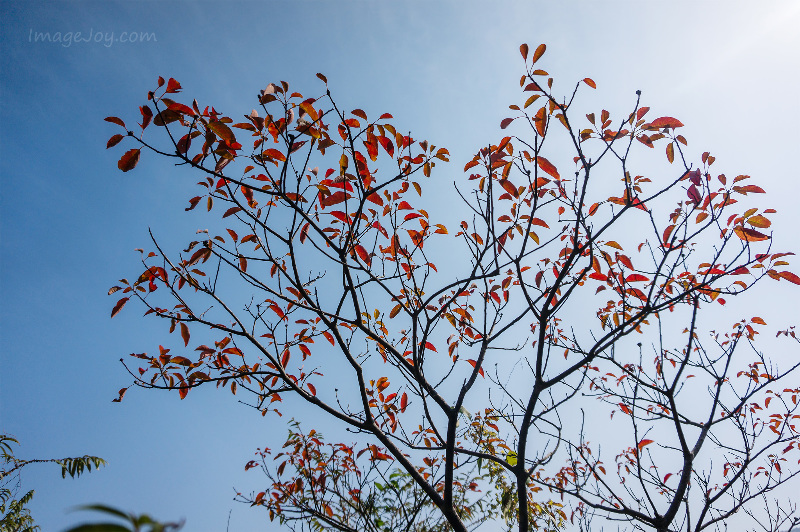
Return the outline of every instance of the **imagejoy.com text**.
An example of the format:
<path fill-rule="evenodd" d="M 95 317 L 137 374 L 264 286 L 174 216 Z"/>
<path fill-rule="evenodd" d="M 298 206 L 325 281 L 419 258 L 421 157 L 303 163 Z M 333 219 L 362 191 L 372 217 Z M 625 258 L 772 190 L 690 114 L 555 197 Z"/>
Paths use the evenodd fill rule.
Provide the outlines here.
<path fill-rule="evenodd" d="M 94 43 L 101 44 L 106 47 L 110 47 L 115 43 L 129 43 L 158 42 L 155 33 L 151 32 L 131 32 L 125 31 L 117 35 L 113 32 L 96 32 L 90 28 L 88 34 L 80 31 L 74 32 L 40 32 L 30 29 L 29 34 L 29 42 L 38 42 L 59 44 L 63 47 L 69 47 L 73 44 L 82 43 Z"/>

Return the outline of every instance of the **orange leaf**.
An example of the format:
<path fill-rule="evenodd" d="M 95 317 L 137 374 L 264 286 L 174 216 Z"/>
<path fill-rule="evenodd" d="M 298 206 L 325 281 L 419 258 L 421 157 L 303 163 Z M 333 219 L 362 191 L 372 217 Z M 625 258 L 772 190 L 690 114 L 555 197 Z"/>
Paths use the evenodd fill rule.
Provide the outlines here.
<path fill-rule="evenodd" d="M 535 63 L 542 57 L 546 50 L 546 45 L 544 44 L 540 44 L 535 51 L 531 63 L 533 64 Z"/>
<path fill-rule="evenodd" d="M 745 241 L 752 242 L 767 240 L 770 237 L 753 229 L 741 227 L 734 228 L 734 232 L 740 239 Z"/>
<path fill-rule="evenodd" d="M 644 439 L 640 441 L 637 446 L 639 450 L 652 443 L 653 443 L 653 440 L 648 439 Z"/>
<path fill-rule="evenodd" d="M 762 228 L 767 228 L 771 226 L 770 220 L 765 217 L 761 215 L 755 215 L 747 219 L 747 223 L 755 227 Z"/>
<path fill-rule="evenodd" d="M 527 60 L 528 52 L 529 52 L 529 48 L 527 44 L 522 44 L 520 47 L 520 52 L 524 60 Z"/>
<path fill-rule="evenodd" d="M 683 127 L 683 125 L 680 121 L 675 118 L 671 117 L 660 117 L 650 123 L 651 127 L 659 129 L 664 128 L 672 128 Z"/>
<path fill-rule="evenodd" d="M 400 409 L 403 413 L 407 407 L 408 402 L 408 398 L 406 393 L 404 392 L 401 397 L 400 405 Z"/>
<path fill-rule="evenodd" d="M 537 155 L 536 159 L 538 166 L 545 172 L 551 176 L 556 179 L 560 179 L 560 176 L 555 166 L 543 157 Z"/>
<path fill-rule="evenodd" d="M 545 135 L 546 117 L 546 107 L 541 107 L 534 117 L 535 127 L 538 134 L 543 137 Z"/>
<path fill-rule="evenodd" d="M 518 197 L 518 193 L 517 189 L 511 182 L 506 179 L 500 179 L 499 184 L 513 197 Z"/>
<path fill-rule="evenodd" d="M 583 81 L 589 86 L 594 89 L 596 89 L 596 83 L 590 78 L 584 78 Z"/>
<path fill-rule="evenodd" d="M 467 361 L 474 367 L 472 368 L 476 367 L 477 363 L 476 361 L 472 359 L 468 359 Z M 485 378 L 483 368 L 479 368 L 479 374 L 483 377 Z"/>
<path fill-rule="evenodd" d="M 532 225 L 535 225 L 550 229 L 549 228 L 549 227 L 545 221 L 538 218 L 532 218 L 530 221 Z"/>

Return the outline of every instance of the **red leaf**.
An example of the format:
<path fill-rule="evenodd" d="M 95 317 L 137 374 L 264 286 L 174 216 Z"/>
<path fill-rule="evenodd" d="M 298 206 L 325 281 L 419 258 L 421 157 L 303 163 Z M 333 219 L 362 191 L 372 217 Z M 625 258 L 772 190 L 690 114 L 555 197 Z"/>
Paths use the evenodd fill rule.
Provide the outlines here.
<path fill-rule="evenodd" d="M 180 153 L 185 154 L 187 153 L 190 147 L 191 143 L 191 138 L 188 133 L 181 138 L 177 144 L 177 149 Z"/>
<path fill-rule="evenodd" d="M 301 230 L 299 238 L 301 243 L 303 243 L 307 237 L 308 236 L 308 232 L 310 225 L 309 223 L 306 223 Z"/>
<path fill-rule="evenodd" d="M 369 266 L 371 263 L 371 259 L 370 255 L 365 248 L 361 244 L 355 245 L 355 250 L 361 260 Z"/>
<path fill-rule="evenodd" d="M 189 387 L 184 385 L 179 388 L 179 395 L 181 400 L 182 400 L 187 396 Z"/>
<path fill-rule="evenodd" d="M 647 281 L 650 279 L 640 274 L 632 274 L 625 278 L 626 282 L 632 282 Z"/>
<path fill-rule="evenodd" d="M 528 45 L 527 44 L 524 44 L 520 45 L 520 52 L 524 60 L 527 60 L 529 49 Z"/>
<path fill-rule="evenodd" d="M 141 128 L 144 129 L 148 126 L 151 121 L 153 117 L 152 110 L 146 105 L 144 106 L 140 106 L 140 111 L 142 115 L 143 119 L 142 124 L 140 124 Z"/>
<path fill-rule="evenodd" d="M 400 409 L 402 413 L 406 410 L 408 402 L 408 398 L 406 393 L 404 392 L 401 397 L 400 405 Z"/>
<path fill-rule="evenodd" d="M 620 262 L 626 267 L 631 270 L 633 270 L 634 269 L 632 263 L 629 258 L 625 255 L 620 254 L 617 259 L 619 263 Z M 616 244 L 616 241 L 612 243 Z"/>
<path fill-rule="evenodd" d="M 196 114 L 193 109 L 183 104 L 176 102 L 174 102 L 168 106 L 168 109 L 174 111 L 179 112 L 186 115 L 195 116 Z"/>
<path fill-rule="evenodd" d="M 381 136 L 382 137 L 378 137 L 378 141 L 379 141 L 381 145 L 390 157 L 393 157 L 394 153 L 394 146 L 392 142 L 389 138 Z"/>
<path fill-rule="evenodd" d="M 112 402 L 121 402 L 122 399 L 126 392 L 128 388 L 126 386 L 125 388 L 121 388 L 118 393 L 119 394 L 118 398 L 112 400 Z"/>
<path fill-rule="evenodd" d="M 229 144 L 235 143 L 235 137 L 233 133 L 227 125 L 219 121 L 213 121 L 208 124 L 208 128 L 212 130 L 215 134 L 224 140 Z"/>
<path fill-rule="evenodd" d="M 675 118 L 671 117 L 660 117 L 655 120 L 649 124 L 651 127 L 660 129 L 663 128 L 672 128 L 683 127 L 683 125 L 680 121 Z"/>
<path fill-rule="evenodd" d="M 345 191 L 338 191 L 328 196 L 320 199 L 320 204 L 323 208 L 334 205 L 340 203 L 344 201 L 350 197 Z"/>
<path fill-rule="evenodd" d="M 274 303 L 270 305 L 270 309 L 277 314 L 280 319 L 285 319 L 286 317 L 283 311 L 277 304 Z"/>
<path fill-rule="evenodd" d="M 689 187 L 687 191 L 687 195 L 691 200 L 694 204 L 699 204 L 702 198 L 701 194 L 694 184 Z"/>
<path fill-rule="evenodd" d="M 796 284 L 800 285 L 800 277 L 793 273 L 788 271 L 783 271 L 785 272 L 779 272 L 780 277 L 789 281 L 795 284 Z"/>
<path fill-rule="evenodd" d="M 653 440 L 648 439 L 644 439 L 640 441 L 637 446 L 639 450 L 652 443 L 653 443 Z"/>
<path fill-rule="evenodd" d="M 124 122 L 120 119 L 116 117 L 110 116 L 104 119 L 105 121 L 116 124 L 126 129 L 127 129 Z"/>
<path fill-rule="evenodd" d="M 167 87 L 166 92 L 169 93 L 175 93 L 180 91 L 181 87 L 180 83 L 173 78 L 170 78 L 167 84 Z"/>
<path fill-rule="evenodd" d="M 425 348 L 432 351 L 437 352 L 436 348 L 429 342 L 425 342 Z"/>
<path fill-rule="evenodd" d="M 183 322 L 180 323 L 180 328 L 182 339 L 184 340 L 185 346 L 188 346 L 189 341 L 190 337 L 190 333 L 187 325 Z"/>
<path fill-rule="evenodd" d="M 316 396 L 316 390 L 313 384 L 309 383 L 308 382 L 307 386 L 311 392 L 313 396 Z"/>
<path fill-rule="evenodd" d="M 514 118 L 506 118 L 502 120 L 500 125 L 502 130 L 508 127 L 514 120 Z"/>
<path fill-rule="evenodd" d="M 332 344 L 330 345 L 335 345 L 335 341 L 333 336 L 331 333 L 327 331 L 323 331 L 323 334 L 327 340 Z"/>
<path fill-rule="evenodd" d="M 118 162 L 118 168 L 124 172 L 126 172 L 134 168 L 137 164 L 139 160 L 140 156 L 140 149 L 131 149 L 122 156 Z"/>
<path fill-rule="evenodd" d="M 230 216 L 242 210 L 242 208 L 238 207 L 234 207 L 230 208 L 223 214 L 223 218 Z"/>
<path fill-rule="evenodd" d="M 107 149 L 116 145 L 124 138 L 124 136 L 120 134 L 115 134 L 108 140 L 107 145 Z"/>
<path fill-rule="evenodd" d="M 111 318 L 113 318 L 125 305 L 129 299 L 130 298 L 126 297 L 121 299 L 120 299 L 113 308 L 111 314 Z"/>

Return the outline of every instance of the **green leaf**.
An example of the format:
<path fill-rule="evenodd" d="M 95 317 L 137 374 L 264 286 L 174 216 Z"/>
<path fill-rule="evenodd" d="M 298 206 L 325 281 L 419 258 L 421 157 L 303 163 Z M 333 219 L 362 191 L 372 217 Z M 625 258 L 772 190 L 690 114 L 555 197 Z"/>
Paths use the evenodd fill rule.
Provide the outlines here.
<path fill-rule="evenodd" d="M 131 529 L 115 523 L 94 523 L 92 524 L 82 524 L 64 531 L 66 532 L 131 532 Z"/>
<path fill-rule="evenodd" d="M 115 508 L 106 505 L 100 504 L 92 504 L 90 505 L 85 505 L 74 508 L 74 511 L 85 511 L 83 510 L 94 511 L 114 515 L 123 519 L 131 521 L 133 520 L 133 516 L 129 514 L 123 512 Z"/>

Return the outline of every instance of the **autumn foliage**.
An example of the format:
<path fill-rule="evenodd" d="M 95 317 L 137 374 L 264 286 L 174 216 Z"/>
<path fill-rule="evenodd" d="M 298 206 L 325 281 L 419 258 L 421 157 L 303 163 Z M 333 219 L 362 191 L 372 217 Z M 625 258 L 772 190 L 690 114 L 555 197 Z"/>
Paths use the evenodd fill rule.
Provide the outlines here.
<path fill-rule="evenodd" d="M 267 488 L 239 499 L 268 509 L 270 518 L 299 526 L 356 529 L 468 530 L 493 517 L 515 530 L 627 524 L 658 530 L 716 528 L 736 512 L 773 531 L 792 523 L 793 506 L 763 498 L 798 475 L 797 362 L 780 367 L 758 348 L 757 338 L 767 324 L 756 315 L 708 333 L 710 320 L 730 301 L 763 281 L 795 286 L 800 279 L 788 269 L 788 253 L 772 249 L 771 210 L 751 201 L 765 191 L 746 175 L 731 177 L 712 171 L 714 156 L 689 149 L 681 120 L 653 112 L 639 100 L 621 115 L 576 110 L 581 92 L 598 88 L 592 78 L 581 79 L 565 97 L 554 92 L 554 79 L 539 65 L 546 48 L 520 47 L 526 70 L 520 81 L 521 99 L 499 126 L 508 134 L 480 149 L 464 168 L 465 177 L 446 199 L 465 219 L 449 228 L 422 188 L 449 157 L 448 150 L 398 131 L 391 115 L 340 109 L 320 73 L 322 90 L 309 97 L 291 90 L 286 82 L 271 83 L 257 95 L 257 109 L 235 120 L 211 106 L 180 99 L 180 82 L 161 79 L 140 109 L 141 123 L 130 130 L 119 117 L 105 119 L 123 128 L 107 144 L 131 143 L 117 163 L 123 173 L 134 169 L 142 157 L 155 154 L 196 171 L 199 183 L 185 210 L 206 209 L 205 231 L 181 251 L 164 250 L 154 237 L 135 276 L 110 289 L 121 294 L 111 312 L 114 317 L 132 298 L 181 337 L 125 362 L 139 387 L 175 390 L 182 399 L 198 386 L 215 386 L 241 396 L 263 415 L 294 415 L 301 403 L 350 431 L 348 441 L 328 443 L 317 431 L 293 423 L 282 451 L 263 449 L 247 467 L 266 472 Z M 663 166 L 646 171 L 635 167 L 654 149 L 666 154 Z M 796 350 L 796 333 L 791 328 L 777 334 Z"/>

